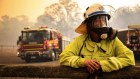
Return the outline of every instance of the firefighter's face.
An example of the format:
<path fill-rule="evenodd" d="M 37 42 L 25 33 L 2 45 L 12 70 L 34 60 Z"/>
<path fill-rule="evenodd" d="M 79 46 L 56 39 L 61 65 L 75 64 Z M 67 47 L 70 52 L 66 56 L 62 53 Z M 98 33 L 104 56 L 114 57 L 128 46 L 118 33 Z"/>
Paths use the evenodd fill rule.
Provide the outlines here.
<path fill-rule="evenodd" d="M 96 16 L 94 21 L 93 22 L 93 27 L 96 28 L 107 27 L 107 16 L 103 15 L 98 15 L 100 16 Z"/>

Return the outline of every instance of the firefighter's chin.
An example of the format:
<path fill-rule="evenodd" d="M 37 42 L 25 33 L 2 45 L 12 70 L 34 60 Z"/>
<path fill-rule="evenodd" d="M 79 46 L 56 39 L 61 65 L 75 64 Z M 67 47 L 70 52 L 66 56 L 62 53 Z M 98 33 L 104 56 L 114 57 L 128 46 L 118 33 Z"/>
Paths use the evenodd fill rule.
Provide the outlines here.
<path fill-rule="evenodd" d="M 101 34 L 100 38 L 104 40 L 105 39 L 109 36 L 106 34 Z"/>

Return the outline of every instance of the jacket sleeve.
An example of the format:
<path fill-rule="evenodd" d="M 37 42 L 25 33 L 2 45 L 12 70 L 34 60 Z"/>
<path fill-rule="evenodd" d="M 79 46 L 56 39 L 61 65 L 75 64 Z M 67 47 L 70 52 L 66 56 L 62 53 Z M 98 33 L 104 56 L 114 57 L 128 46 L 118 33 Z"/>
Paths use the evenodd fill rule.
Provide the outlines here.
<path fill-rule="evenodd" d="M 83 58 L 80 56 L 78 56 L 79 51 L 81 46 L 81 45 L 79 42 L 80 46 L 78 46 L 78 42 L 82 41 L 77 39 L 79 38 L 75 38 L 73 42 L 72 42 L 67 46 L 66 47 L 62 53 L 61 52 L 59 61 L 61 65 L 70 66 L 75 68 L 84 67 L 84 62 L 85 58 Z"/>
<path fill-rule="evenodd" d="M 133 52 L 124 45 L 123 44 L 118 38 L 115 38 L 114 41 L 113 45 L 115 45 L 111 47 L 115 47 L 113 49 L 114 57 L 109 57 L 105 60 L 101 60 L 100 62 L 103 72 L 108 72 L 115 71 L 128 66 L 134 66 L 135 65 L 135 61 Z"/>

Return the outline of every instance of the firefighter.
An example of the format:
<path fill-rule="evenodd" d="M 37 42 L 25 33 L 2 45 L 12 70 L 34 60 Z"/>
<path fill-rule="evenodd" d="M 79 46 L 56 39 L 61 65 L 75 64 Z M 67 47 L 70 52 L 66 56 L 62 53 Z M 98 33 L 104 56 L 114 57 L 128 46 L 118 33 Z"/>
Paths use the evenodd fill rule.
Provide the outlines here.
<path fill-rule="evenodd" d="M 87 8 L 86 12 L 84 14 L 85 19 L 79 26 L 75 31 L 81 35 L 75 38 L 64 50 L 60 55 L 60 64 L 63 65 L 72 67 L 77 68 L 86 67 L 89 72 L 91 73 L 95 73 L 99 71 L 107 72 L 116 71 L 125 67 L 130 66 L 134 66 L 135 64 L 135 62 L 133 52 L 124 45 L 123 44 L 118 38 L 117 35 L 117 30 L 109 26 L 108 21 L 111 17 L 105 10 L 103 6 L 100 4 L 96 3 Z"/>

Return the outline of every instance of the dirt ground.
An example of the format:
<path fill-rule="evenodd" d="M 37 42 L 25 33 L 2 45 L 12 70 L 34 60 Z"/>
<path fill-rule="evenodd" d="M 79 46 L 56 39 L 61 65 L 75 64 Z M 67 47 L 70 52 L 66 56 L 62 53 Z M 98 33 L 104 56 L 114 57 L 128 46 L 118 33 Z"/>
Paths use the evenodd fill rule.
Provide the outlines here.
<path fill-rule="evenodd" d="M 0 46 L 0 64 L 23 64 L 21 63 L 25 64 L 27 63 L 23 60 L 22 60 L 18 57 L 17 56 L 17 47 L 15 46 L 16 47 L 12 46 L 14 47 L 5 47 L 1 48 Z M 136 60 L 136 65 L 139 66 L 140 66 L 140 60 Z M 58 61 L 53 61 L 55 62 L 48 62 L 48 66 L 49 65 L 52 63 L 53 64 L 54 63 L 58 63 Z M 37 63 L 37 62 L 36 61 L 36 63 Z M 43 62 L 42 61 L 42 63 L 43 63 Z M 46 62 L 45 61 L 45 63 L 46 63 Z"/>

